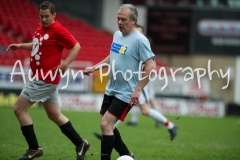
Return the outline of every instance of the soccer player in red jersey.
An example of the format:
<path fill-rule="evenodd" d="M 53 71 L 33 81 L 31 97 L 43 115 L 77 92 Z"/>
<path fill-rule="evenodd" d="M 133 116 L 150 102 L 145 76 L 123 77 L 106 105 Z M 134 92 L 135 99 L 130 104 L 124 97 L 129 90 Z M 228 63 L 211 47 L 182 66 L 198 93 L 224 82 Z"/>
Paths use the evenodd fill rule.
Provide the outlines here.
<path fill-rule="evenodd" d="M 74 60 L 80 50 L 80 46 L 76 39 L 70 34 L 68 30 L 55 20 L 56 14 L 55 5 L 48 1 L 44 1 L 39 7 L 39 14 L 40 22 L 37 26 L 32 43 L 9 44 L 7 51 L 22 49 L 31 51 L 30 64 L 33 79 L 24 87 L 18 98 L 14 108 L 14 112 L 21 126 L 22 133 L 24 136 L 29 146 L 27 152 L 18 160 L 27 160 L 42 156 L 43 155 L 43 151 L 38 142 L 34 130 L 32 119 L 27 110 L 36 102 L 41 102 L 50 120 L 51 120 L 58 125 L 62 132 L 66 136 L 70 139 L 72 143 L 76 146 L 77 160 L 83 160 L 86 152 L 90 148 L 90 143 L 85 140 L 83 140 L 73 127 L 69 119 L 62 114 L 59 108 L 58 99 L 58 92 L 57 88 L 61 77 L 60 72 L 63 73 L 67 70 L 68 65 Z M 61 56 L 64 48 L 70 50 L 66 59 L 61 64 Z M 54 78 L 50 76 L 51 72 Z"/>

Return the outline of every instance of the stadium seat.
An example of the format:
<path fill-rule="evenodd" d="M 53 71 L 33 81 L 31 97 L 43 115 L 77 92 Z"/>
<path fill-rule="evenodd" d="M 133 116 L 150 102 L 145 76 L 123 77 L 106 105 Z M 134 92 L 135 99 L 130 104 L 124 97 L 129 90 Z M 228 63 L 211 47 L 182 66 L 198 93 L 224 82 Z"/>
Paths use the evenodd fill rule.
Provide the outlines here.
<path fill-rule="evenodd" d="M 2 28 L 0 40 L 0 46 L 6 48 L 9 44 L 13 43 L 26 42 L 30 42 L 34 33 L 37 23 L 39 23 L 38 14 L 38 8 L 36 4 L 32 2 L 25 0 L 12 0 L 10 1 L 0 0 L 0 4 L 2 12 L 0 12 L 0 23 L 3 27 Z M 76 59 L 83 61 L 91 61 L 95 63 L 101 60 L 109 54 L 109 48 L 111 44 L 112 39 L 112 35 L 103 30 L 99 30 L 95 29 L 92 25 L 85 23 L 80 19 L 72 19 L 68 17 L 66 13 L 57 13 L 56 19 L 64 26 L 68 29 L 79 42 L 81 46 L 81 50 Z M 15 52 L 14 50 L 13 54 L 5 55 L 9 58 L 14 60 L 4 62 L 0 61 L 0 64 L 11 64 L 17 59 L 24 59 L 30 55 L 29 51 L 23 51 Z M 64 50 L 61 58 L 66 58 L 68 54 L 68 50 Z M 30 20 L 29 15 L 31 15 L 35 18 L 31 19 Z M 24 12 L 21 11 L 24 10 Z"/>

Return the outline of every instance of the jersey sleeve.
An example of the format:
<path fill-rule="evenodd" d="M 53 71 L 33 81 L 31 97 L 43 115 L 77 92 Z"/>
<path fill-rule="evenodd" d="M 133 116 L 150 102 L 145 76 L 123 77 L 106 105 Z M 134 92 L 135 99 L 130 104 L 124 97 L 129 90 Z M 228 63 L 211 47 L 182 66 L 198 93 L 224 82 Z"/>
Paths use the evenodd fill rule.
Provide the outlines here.
<path fill-rule="evenodd" d="M 138 47 L 139 51 L 138 49 L 139 57 L 140 59 L 139 60 L 143 62 L 143 63 L 149 59 L 152 58 L 153 60 L 155 59 L 155 55 L 154 54 L 151 50 L 150 44 L 148 40 L 146 39 L 142 39 L 138 41 Z"/>
<path fill-rule="evenodd" d="M 58 43 L 65 48 L 69 50 L 69 49 L 77 43 L 77 41 L 67 29 L 63 27 L 60 27 L 59 30 L 58 34 L 59 33 L 58 37 L 59 37 Z"/>

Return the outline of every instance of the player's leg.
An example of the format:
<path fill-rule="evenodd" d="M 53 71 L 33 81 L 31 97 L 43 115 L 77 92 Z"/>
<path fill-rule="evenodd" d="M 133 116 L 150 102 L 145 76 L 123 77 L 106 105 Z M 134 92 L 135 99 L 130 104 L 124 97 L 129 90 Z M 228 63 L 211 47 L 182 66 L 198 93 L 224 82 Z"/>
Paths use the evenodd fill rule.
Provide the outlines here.
<path fill-rule="evenodd" d="M 158 110 L 157 105 L 157 103 L 155 99 L 155 90 L 154 92 L 155 89 L 153 85 L 153 83 L 154 82 L 150 81 L 148 86 L 149 86 L 148 90 L 149 94 L 149 99 L 150 107 L 154 109 Z"/>
<path fill-rule="evenodd" d="M 147 103 L 142 103 L 144 104 L 140 104 L 139 106 L 141 110 L 142 114 L 150 117 L 157 121 L 161 122 L 165 123 L 164 124 L 168 121 L 166 117 L 164 116 L 159 112 L 151 108 L 150 107 Z M 171 128 L 173 124 L 171 122 L 171 125 L 169 127 Z"/>
<path fill-rule="evenodd" d="M 161 127 L 164 123 L 166 126 L 166 118 L 164 118 L 165 117 L 161 114 L 160 109 L 157 104 L 157 102 L 155 98 L 155 94 L 153 85 L 151 84 L 153 83 L 150 83 L 149 88 L 149 102 L 151 106 L 151 108 L 159 112 L 163 118 L 162 119 L 162 121 L 156 121 L 155 127 Z M 171 124 L 170 124 L 168 128 L 171 129 L 173 128 Z"/>
<path fill-rule="evenodd" d="M 159 108 L 158 107 L 157 103 L 155 99 L 155 90 L 154 92 L 155 89 L 152 81 L 150 81 L 148 87 L 149 85 L 149 91 L 148 89 L 149 93 L 149 101 L 151 108 L 156 110 L 160 112 Z M 160 127 L 164 124 L 163 123 L 159 121 L 156 121 L 155 127 L 159 128 Z"/>
<path fill-rule="evenodd" d="M 39 157 L 43 155 L 43 151 L 41 147 L 39 146 L 34 130 L 32 119 L 27 110 L 28 110 L 28 108 L 32 106 L 35 103 L 30 101 L 30 96 L 31 94 L 29 93 L 32 88 L 32 86 L 31 81 L 22 91 L 19 97 L 18 98 L 16 103 L 14 107 L 14 112 L 20 124 L 22 133 L 26 140 L 28 144 L 28 149 L 25 154 L 21 157 L 20 156 L 19 160 L 27 160 L 32 158 Z"/>
<path fill-rule="evenodd" d="M 158 110 L 157 107 L 157 103 L 155 99 L 153 98 L 151 98 L 149 102 L 151 106 L 151 108 Z"/>
<path fill-rule="evenodd" d="M 160 111 L 158 107 L 157 108 L 157 103 L 155 99 L 153 98 L 151 98 L 149 102 L 151 106 L 151 108 L 157 110 L 159 113 Z M 164 123 L 159 121 L 156 121 L 155 127 L 158 128 L 164 125 Z"/>
<path fill-rule="evenodd" d="M 141 110 L 142 114 L 153 118 L 154 120 L 164 123 L 164 124 L 168 122 L 168 119 L 163 115 L 159 112 L 158 111 L 151 108 L 149 106 L 147 103 L 143 103 L 145 104 L 140 104 L 139 106 Z M 173 127 L 173 125 L 174 124 L 170 123 L 167 125 L 169 129 Z"/>
<path fill-rule="evenodd" d="M 18 98 L 16 103 L 14 107 L 14 112 L 16 116 L 17 117 L 20 124 L 22 126 L 32 125 L 33 123 L 31 117 L 28 112 L 28 108 L 34 104 L 34 102 L 31 102 L 23 97 L 23 96 L 20 95 Z"/>
<path fill-rule="evenodd" d="M 104 95 L 104 98 L 100 113 L 103 115 L 101 122 L 102 135 L 101 144 L 101 151 L 102 155 L 101 156 L 102 160 L 106 160 L 110 158 L 111 153 L 113 148 L 114 147 L 121 157 L 121 155 L 133 155 L 128 149 L 127 147 L 122 140 L 121 136 L 118 130 L 114 126 L 115 122 L 119 119 L 123 121 L 126 115 L 129 111 L 131 108 L 128 104 L 118 99 L 113 96 L 110 96 Z"/>
<path fill-rule="evenodd" d="M 101 160 L 110 160 L 111 158 L 112 149 L 114 148 L 115 137 L 113 131 L 114 125 L 117 120 L 118 119 L 107 111 L 103 116 L 101 120 L 100 127 L 102 131 L 101 148 Z"/>
<path fill-rule="evenodd" d="M 28 109 L 33 103 L 27 100 L 22 96 L 20 95 L 18 98 L 14 108 L 14 112 L 21 126 L 22 133 L 24 136 L 28 144 L 29 148 L 29 149 L 36 150 L 39 148 L 39 145 L 35 135 L 33 127 L 33 123 L 31 117 L 27 111 Z"/>
<path fill-rule="evenodd" d="M 121 136 L 119 130 L 115 127 L 113 131 L 114 133 L 115 139 L 114 148 L 119 154 L 119 156 L 128 155 L 132 157 L 133 158 L 134 158 L 134 154 L 131 152 L 129 150 L 126 145 L 123 141 Z"/>
<path fill-rule="evenodd" d="M 100 141 L 102 138 L 102 134 L 100 133 L 94 132 L 94 134 Z M 121 121 L 119 119 L 114 125 L 114 127 L 117 127 L 119 125 Z"/>
<path fill-rule="evenodd" d="M 155 121 L 164 123 L 167 127 L 169 132 L 170 132 L 170 139 L 172 140 L 174 139 L 176 135 L 177 127 L 162 114 L 156 110 L 155 110 L 151 108 L 150 107 L 147 103 L 143 103 L 145 104 L 140 104 L 139 106 L 141 110 L 142 114 L 150 117 L 154 119 Z"/>
<path fill-rule="evenodd" d="M 90 143 L 85 140 L 84 141 L 76 131 L 72 125 L 69 119 L 61 113 L 58 103 L 58 96 L 57 89 L 50 98 L 46 101 L 42 103 L 45 110 L 47 114 L 49 119 L 53 121 L 54 123 L 58 125 L 64 135 L 70 139 L 72 143 L 76 146 L 77 158 L 79 160 L 80 160 L 84 159 L 86 151 L 89 149 L 90 145 Z"/>
<path fill-rule="evenodd" d="M 49 102 L 45 102 L 44 101 L 43 106 L 47 114 L 49 119 L 53 121 L 54 123 L 58 125 L 64 135 L 66 135 L 72 142 L 76 147 L 80 146 L 83 141 L 82 139 L 77 132 L 76 132 L 68 118 L 63 115 L 60 111 L 58 104 L 53 103 Z"/>

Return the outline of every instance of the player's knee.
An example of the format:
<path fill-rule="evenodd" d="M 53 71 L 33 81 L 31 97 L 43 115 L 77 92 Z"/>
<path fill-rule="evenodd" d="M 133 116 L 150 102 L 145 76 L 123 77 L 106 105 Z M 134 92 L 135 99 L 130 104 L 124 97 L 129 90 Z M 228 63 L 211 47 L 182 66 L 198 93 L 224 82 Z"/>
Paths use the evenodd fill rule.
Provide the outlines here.
<path fill-rule="evenodd" d="M 18 107 L 17 103 L 14 108 L 14 114 L 17 116 L 21 115 L 23 112 L 21 109 L 21 107 Z"/>
<path fill-rule="evenodd" d="M 141 111 L 143 115 L 147 115 L 145 116 L 149 115 L 149 109 L 142 109 Z"/>
<path fill-rule="evenodd" d="M 54 122 L 58 122 L 60 118 L 60 115 L 58 114 L 48 114 L 48 118 L 52 121 Z"/>
<path fill-rule="evenodd" d="M 111 130 L 112 130 L 112 126 L 107 122 L 109 121 L 101 121 L 100 126 L 100 127 L 103 132 L 107 132 Z"/>
<path fill-rule="evenodd" d="M 101 130 L 105 130 L 107 127 L 107 122 L 105 121 L 101 121 L 100 126 Z"/>
<path fill-rule="evenodd" d="M 14 108 L 14 113 L 17 117 L 18 116 L 20 112 L 19 111 L 18 109 Z"/>

